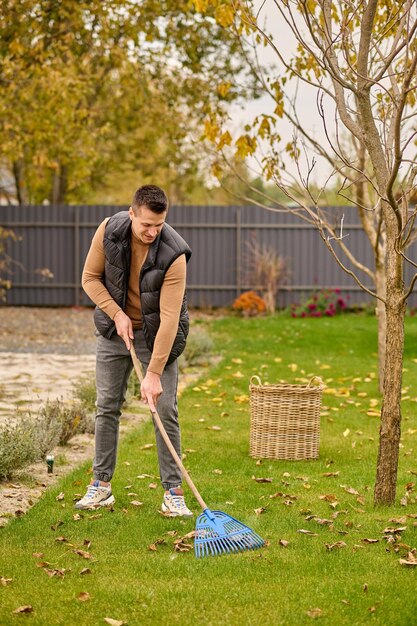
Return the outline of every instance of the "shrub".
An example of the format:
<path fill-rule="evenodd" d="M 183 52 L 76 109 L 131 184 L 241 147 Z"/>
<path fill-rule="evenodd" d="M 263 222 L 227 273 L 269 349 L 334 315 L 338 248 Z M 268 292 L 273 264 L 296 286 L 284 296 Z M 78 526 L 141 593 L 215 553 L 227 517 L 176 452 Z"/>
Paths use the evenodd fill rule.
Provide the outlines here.
<path fill-rule="evenodd" d="M 73 386 L 73 395 L 79 402 L 86 411 L 95 412 L 96 406 L 96 389 L 95 382 L 94 378 L 89 378 L 85 376 L 76 381 Z"/>
<path fill-rule="evenodd" d="M 13 425 L 4 427 L 0 431 L 0 480 L 11 478 L 14 471 L 18 470 L 33 462 L 39 458 L 39 449 L 37 444 L 36 431 L 36 421 L 27 417 L 21 419 Z"/>
<path fill-rule="evenodd" d="M 248 267 L 246 280 L 248 285 L 256 289 L 261 293 L 267 312 L 272 314 L 275 312 L 277 295 L 281 287 L 287 283 L 289 275 L 286 259 L 275 252 L 275 248 L 260 244 L 255 240 L 247 243 L 248 252 L 246 261 Z"/>
<path fill-rule="evenodd" d="M 233 303 L 232 308 L 235 310 L 239 311 L 246 317 L 251 317 L 256 316 L 266 311 L 266 305 L 264 300 L 257 294 L 253 291 L 248 291 L 241 294 Z"/>
<path fill-rule="evenodd" d="M 344 311 L 347 307 L 347 301 L 340 294 L 340 289 L 336 288 L 337 289 L 322 289 L 313 293 L 304 303 L 291 306 L 291 317 L 322 317 L 326 316 L 331 317 Z"/>
<path fill-rule="evenodd" d="M 207 362 L 213 349 L 213 341 L 207 331 L 199 327 L 192 327 L 188 336 L 185 350 L 182 357 L 188 366 L 193 366 L 205 363 Z"/>
<path fill-rule="evenodd" d="M 76 403 L 72 405 L 65 405 L 62 400 L 57 399 L 55 400 L 46 402 L 45 406 L 40 409 L 38 422 L 39 426 L 39 447 L 47 453 L 56 445 L 67 445 L 70 439 L 77 434 L 87 432 L 93 432 L 92 421 L 88 416 L 81 403 Z M 41 455 L 41 459 L 45 455 Z"/>

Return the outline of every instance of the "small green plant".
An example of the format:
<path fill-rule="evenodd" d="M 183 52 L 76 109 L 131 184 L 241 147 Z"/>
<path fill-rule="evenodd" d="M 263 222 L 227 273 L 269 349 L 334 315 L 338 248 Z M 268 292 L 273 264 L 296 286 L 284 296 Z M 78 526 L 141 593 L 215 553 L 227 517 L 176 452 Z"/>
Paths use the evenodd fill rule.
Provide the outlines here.
<path fill-rule="evenodd" d="M 207 363 L 211 355 L 213 348 L 213 341 L 208 332 L 204 329 L 200 327 L 191 329 L 187 339 L 186 347 L 184 353 L 184 360 L 187 366 L 195 366 Z"/>
<path fill-rule="evenodd" d="M 347 302 L 348 296 L 346 299 L 341 296 L 340 288 L 334 289 L 322 289 L 315 292 L 301 304 L 291 306 L 291 317 L 331 317 L 344 311 L 347 307 Z"/>
<path fill-rule="evenodd" d="M 0 480 L 8 479 L 12 476 L 14 472 L 26 466 L 39 458 L 39 449 L 37 444 L 36 429 L 36 424 L 34 420 L 28 417 L 24 417 L 12 425 L 6 426 L 0 430 Z"/>
<path fill-rule="evenodd" d="M 73 386 L 73 394 L 74 398 L 78 400 L 85 410 L 91 412 L 95 412 L 96 406 L 96 391 L 95 380 L 89 377 L 83 376 L 76 381 Z"/>

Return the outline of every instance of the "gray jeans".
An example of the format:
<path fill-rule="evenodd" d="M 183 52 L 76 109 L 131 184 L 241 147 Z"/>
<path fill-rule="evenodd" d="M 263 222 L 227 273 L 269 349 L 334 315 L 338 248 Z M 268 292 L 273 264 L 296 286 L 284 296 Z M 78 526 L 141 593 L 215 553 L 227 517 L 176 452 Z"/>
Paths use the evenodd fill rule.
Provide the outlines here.
<path fill-rule="evenodd" d="M 111 481 L 116 464 L 119 430 L 119 420 L 127 388 L 128 380 L 133 367 L 130 355 L 123 340 L 116 334 L 109 340 L 100 335 L 97 337 L 96 368 L 97 407 L 95 431 L 95 455 L 93 467 L 94 479 L 107 482 Z M 181 459 L 181 443 L 177 401 L 178 363 L 175 361 L 165 367 L 161 380 L 163 391 L 157 405 L 158 413 L 173 445 Z M 161 482 L 166 490 L 181 485 L 181 473 L 174 461 L 159 432 L 154 423 Z M 141 330 L 134 332 L 134 342 L 136 353 L 145 371 L 151 358 L 151 354 L 145 343 L 143 334 Z"/>

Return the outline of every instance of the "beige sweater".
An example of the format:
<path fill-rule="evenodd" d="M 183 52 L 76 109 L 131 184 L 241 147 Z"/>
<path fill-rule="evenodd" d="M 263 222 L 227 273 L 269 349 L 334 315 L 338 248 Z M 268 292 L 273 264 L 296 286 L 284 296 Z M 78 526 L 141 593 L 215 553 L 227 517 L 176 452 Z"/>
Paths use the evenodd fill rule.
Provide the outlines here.
<path fill-rule="evenodd" d="M 185 255 L 181 255 L 171 266 L 166 273 L 160 295 L 160 326 L 157 333 L 148 370 L 161 375 L 170 353 L 177 331 L 180 312 L 185 289 L 186 277 L 186 260 Z M 93 302 L 113 320 L 117 312 L 121 309 L 113 299 L 103 283 L 103 278 L 105 266 L 105 257 L 103 245 L 103 238 L 108 217 L 99 226 L 94 236 L 86 259 L 82 277 L 82 285 L 84 290 Z M 148 252 L 149 246 L 141 242 L 132 232 L 131 245 L 131 263 L 126 307 L 124 311 L 130 318 L 134 329 L 139 329 L 141 325 L 141 309 L 139 293 L 139 274 Z"/>

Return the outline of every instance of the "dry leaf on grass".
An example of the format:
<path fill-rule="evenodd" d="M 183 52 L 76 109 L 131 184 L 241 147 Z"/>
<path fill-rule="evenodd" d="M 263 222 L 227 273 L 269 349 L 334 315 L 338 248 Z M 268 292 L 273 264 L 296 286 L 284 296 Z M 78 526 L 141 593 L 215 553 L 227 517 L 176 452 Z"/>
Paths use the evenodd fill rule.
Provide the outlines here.
<path fill-rule="evenodd" d="M 65 574 L 67 570 L 63 569 L 56 569 L 58 568 L 51 569 L 47 568 L 43 568 L 45 572 L 48 576 L 52 578 L 53 577 L 64 578 Z"/>
<path fill-rule="evenodd" d="M 60 501 L 64 500 L 65 496 L 64 492 L 61 492 L 57 497 L 56 495 L 56 500 L 59 501 Z"/>
<path fill-rule="evenodd" d="M 33 607 L 30 605 L 27 605 L 19 607 L 12 612 L 16 614 L 23 613 L 29 613 L 33 612 Z"/>
<path fill-rule="evenodd" d="M 301 529 L 297 530 L 298 533 L 306 535 L 313 536 L 317 537 L 318 535 L 318 534 L 308 530 L 304 529 Z"/>
<path fill-rule="evenodd" d="M 268 505 L 266 505 L 266 506 L 255 509 L 254 510 L 255 513 L 257 517 L 258 517 L 266 511 L 268 507 Z"/>
<path fill-rule="evenodd" d="M 117 620 L 107 617 L 105 617 L 103 621 L 110 625 L 108 626 L 123 626 L 127 625 L 127 622 L 121 620 Z"/>
<path fill-rule="evenodd" d="M 153 483 L 151 483 L 148 485 L 149 489 L 157 489 L 158 485 L 157 484 L 152 482 Z"/>
<path fill-rule="evenodd" d="M 73 552 L 78 555 L 85 559 L 91 559 L 92 557 L 92 555 L 88 552 L 78 549 L 74 549 Z"/>
<path fill-rule="evenodd" d="M 339 476 L 340 472 L 341 471 L 338 471 L 334 472 L 327 472 L 322 474 L 323 477 L 335 477 Z"/>
<path fill-rule="evenodd" d="M 284 539 L 280 539 L 279 541 L 279 545 L 281 545 L 283 547 L 288 547 L 288 546 L 290 542 Z"/>
<path fill-rule="evenodd" d="M 91 597 L 89 593 L 87 592 L 80 592 L 78 596 L 77 595 L 77 600 L 82 601 L 80 602 L 85 602 L 91 599 Z"/>
<path fill-rule="evenodd" d="M 341 549 L 347 547 L 347 545 L 346 543 L 342 541 L 338 541 L 338 542 L 331 544 L 326 543 L 325 546 L 328 551 L 332 551 L 334 549 Z"/>
<path fill-rule="evenodd" d="M 346 485 L 340 485 L 341 488 L 344 489 L 345 492 L 350 494 L 353 495 L 359 496 L 360 495 L 358 491 L 351 487 L 347 487 Z"/>
<path fill-rule="evenodd" d="M 322 609 L 318 608 L 313 608 L 306 612 L 307 616 L 308 616 L 313 619 L 315 619 L 320 617 L 324 614 L 323 613 Z"/>
<path fill-rule="evenodd" d="M 415 552 L 416 551 L 409 551 L 406 558 L 400 558 L 399 561 L 400 565 L 406 566 L 409 567 L 416 567 L 417 565 L 417 558 Z"/>
<path fill-rule="evenodd" d="M 151 449 L 156 444 L 151 443 L 143 445 L 140 449 L 143 450 Z"/>
<path fill-rule="evenodd" d="M 252 476 L 252 480 L 253 480 L 258 483 L 271 483 L 273 479 L 272 478 L 262 477 L 257 478 L 259 477 Z"/>
<path fill-rule="evenodd" d="M 90 568 L 84 568 L 80 571 L 80 575 L 85 575 L 90 574 L 92 573 Z"/>
<path fill-rule="evenodd" d="M 130 502 L 130 504 L 136 507 L 142 506 L 143 504 L 144 503 L 137 500 L 134 500 Z"/>
<path fill-rule="evenodd" d="M 1 586 L 5 586 L 10 585 L 13 579 L 11 578 L 6 578 L 2 576 L 1 578 L 0 576 L 0 584 Z"/>
<path fill-rule="evenodd" d="M 379 542 L 380 540 L 378 539 L 365 538 L 361 539 L 362 542 L 368 544 L 375 544 Z"/>

